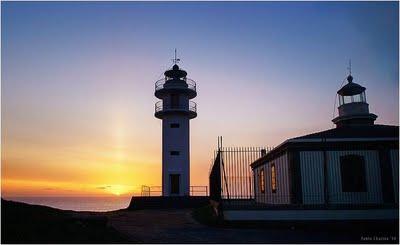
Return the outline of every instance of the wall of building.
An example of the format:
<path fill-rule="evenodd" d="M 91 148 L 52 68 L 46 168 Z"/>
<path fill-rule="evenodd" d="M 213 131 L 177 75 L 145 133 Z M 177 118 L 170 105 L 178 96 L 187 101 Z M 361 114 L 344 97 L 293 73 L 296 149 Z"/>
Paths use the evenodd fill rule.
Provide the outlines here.
<path fill-rule="evenodd" d="M 390 159 L 392 168 L 393 180 L 394 192 L 395 202 L 398 203 L 399 201 L 399 151 L 398 149 L 396 150 L 390 150 Z"/>
<path fill-rule="evenodd" d="M 324 204 L 324 176 L 323 155 L 323 151 L 304 151 L 299 153 L 300 157 L 301 180 L 302 186 L 302 195 L 304 204 Z"/>
<path fill-rule="evenodd" d="M 326 198 L 328 203 L 333 204 L 355 204 L 359 203 L 378 204 L 383 203 L 380 162 L 379 161 L 379 152 L 374 150 L 356 150 L 352 151 L 326 151 L 327 175 L 328 195 Z M 271 204 L 283 204 L 290 203 L 290 180 L 288 166 L 288 156 L 285 154 L 254 169 L 255 189 L 255 197 L 257 202 Z M 323 151 L 301 151 L 299 155 L 301 175 L 302 195 L 302 202 L 305 204 L 325 204 L 324 175 L 324 155 Z M 367 192 L 343 192 L 342 188 L 340 168 L 340 157 L 351 154 L 363 156 L 365 163 Z M 398 150 L 391 150 L 390 154 L 395 194 L 395 198 L 398 203 L 398 192 L 399 188 L 398 183 L 399 179 L 398 172 L 399 163 L 398 156 Z M 272 193 L 271 182 L 271 163 L 275 163 L 277 175 L 277 189 L 276 193 Z M 259 182 L 259 172 L 264 168 L 265 184 L 265 193 L 261 193 Z"/>
<path fill-rule="evenodd" d="M 398 218 L 398 209 L 392 208 L 386 209 L 347 209 L 284 209 L 278 210 L 274 209 L 254 210 L 248 210 L 244 209 L 240 210 L 224 210 L 223 214 L 224 220 L 233 221 L 274 221 L 278 222 L 287 221 L 291 222 L 300 221 L 329 221 L 336 220 L 340 221 L 349 220 L 354 220 L 358 221 L 363 220 L 394 220 Z"/>
<path fill-rule="evenodd" d="M 375 204 L 382 203 L 382 194 L 381 177 L 378 151 L 369 150 L 367 151 L 326 151 L 327 169 L 328 175 L 326 180 L 328 185 L 328 202 L 332 204 L 368 203 Z M 304 151 L 300 153 L 301 174 L 302 178 L 303 204 L 324 204 L 324 156 L 323 151 Z M 342 192 L 341 176 L 340 169 L 340 156 L 354 154 L 363 156 L 365 161 L 367 192 Z"/>
<path fill-rule="evenodd" d="M 328 151 L 327 154 L 328 189 L 329 195 L 329 202 L 335 204 L 365 203 L 369 203 L 373 204 L 382 203 L 382 196 L 381 175 L 378 151 L 369 150 L 367 151 Z M 363 156 L 365 161 L 367 192 L 342 192 L 340 169 L 340 156 L 354 154 Z"/>
<path fill-rule="evenodd" d="M 255 198 L 257 202 L 269 204 L 289 204 L 290 202 L 289 172 L 288 167 L 288 156 L 286 153 L 272 161 L 266 162 L 260 166 L 255 169 Z M 272 192 L 271 177 L 271 164 L 274 163 L 276 172 L 276 184 L 277 188 L 275 193 Z M 261 193 L 259 182 L 260 173 L 261 169 L 264 169 L 265 185 L 265 193 Z"/>

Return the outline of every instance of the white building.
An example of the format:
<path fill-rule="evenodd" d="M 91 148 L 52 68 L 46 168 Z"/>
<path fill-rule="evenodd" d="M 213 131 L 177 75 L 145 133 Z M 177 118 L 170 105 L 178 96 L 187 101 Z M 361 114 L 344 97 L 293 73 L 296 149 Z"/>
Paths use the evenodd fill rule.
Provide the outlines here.
<path fill-rule="evenodd" d="M 365 88 L 353 82 L 353 78 L 350 74 L 347 79 L 348 83 L 338 91 L 339 103 L 339 116 L 333 119 L 336 128 L 307 135 L 287 140 L 251 164 L 254 182 L 254 204 L 237 210 L 224 210 L 224 218 L 232 220 L 378 220 L 393 220 L 398 219 L 399 167 L 399 126 L 377 125 L 373 123 L 377 116 L 369 112 L 365 94 Z"/>
<path fill-rule="evenodd" d="M 189 121 L 197 116 L 196 107 L 196 103 L 189 101 L 197 96 L 196 84 L 193 80 L 186 78 L 187 74 L 186 71 L 182 70 L 175 64 L 171 70 L 167 70 L 164 74 L 166 77 L 156 82 L 155 87 L 155 96 L 162 100 L 155 104 L 155 117 L 162 119 L 162 192 L 163 196 L 188 196 L 190 193 L 190 141 L 189 135 L 190 129 Z"/>

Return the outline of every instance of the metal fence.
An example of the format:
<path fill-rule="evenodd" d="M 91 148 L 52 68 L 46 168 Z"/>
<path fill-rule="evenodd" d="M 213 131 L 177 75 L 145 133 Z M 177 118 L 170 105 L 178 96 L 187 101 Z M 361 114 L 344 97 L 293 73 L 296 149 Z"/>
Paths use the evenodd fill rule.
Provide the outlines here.
<path fill-rule="evenodd" d="M 210 170 L 209 180 L 210 190 L 210 198 L 214 200 L 229 199 L 250 199 L 254 198 L 254 183 L 253 176 L 250 164 L 272 149 L 272 147 L 222 147 L 222 138 L 218 138 L 218 149 L 214 151 L 214 156 Z"/>
<path fill-rule="evenodd" d="M 141 196 L 162 196 L 162 186 L 150 186 L 142 185 L 141 188 Z M 190 186 L 190 196 L 208 196 L 208 187 L 206 186 Z"/>

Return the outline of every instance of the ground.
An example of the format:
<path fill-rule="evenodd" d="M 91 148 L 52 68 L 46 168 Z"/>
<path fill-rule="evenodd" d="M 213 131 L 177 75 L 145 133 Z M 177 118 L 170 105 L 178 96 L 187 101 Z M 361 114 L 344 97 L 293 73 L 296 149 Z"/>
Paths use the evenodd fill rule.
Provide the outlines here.
<path fill-rule="evenodd" d="M 328 229 L 283 227 L 277 228 L 273 226 L 263 227 L 259 226 L 245 227 L 236 225 L 216 224 L 209 219 L 204 219 L 205 215 L 204 209 L 201 211 L 190 209 L 140 210 L 121 210 L 109 212 L 81 212 L 65 211 L 42 206 L 24 204 L 2 200 L 2 243 L 144 243 L 322 243 L 365 242 L 398 243 L 398 231 L 390 233 L 386 232 L 372 232 L 364 230 L 354 230 L 344 229 L 336 230 Z M 397 240 L 378 240 L 389 238 L 391 234 L 395 234 Z"/>
<path fill-rule="evenodd" d="M 287 227 L 274 228 L 268 227 L 254 228 L 210 226 L 201 224 L 193 218 L 191 209 L 183 210 L 147 210 L 125 211 L 110 212 L 106 214 L 112 226 L 133 241 L 148 243 L 323 243 L 364 242 L 362 238 L 366 239 L 370 238 L 376 241 L 364 241 L 366 242 L 378 242 L 393 243 L 398 241 L 377 241 L 378 238 L 384 239 L 389 236 L 385 233 L 374 232 L 374 233 L 359 231 L 339 230 L 335 231 L 331 230 L 325 230 L 302 229 Z"/>

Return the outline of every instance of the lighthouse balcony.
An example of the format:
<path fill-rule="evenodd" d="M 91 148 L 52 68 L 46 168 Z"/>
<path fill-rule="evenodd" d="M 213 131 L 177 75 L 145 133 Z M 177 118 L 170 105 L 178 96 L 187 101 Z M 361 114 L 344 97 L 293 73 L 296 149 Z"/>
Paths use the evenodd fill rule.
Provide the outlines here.
<path fill-rule="evenodd" d="M 164 101 L 159 101 L 155 103 L 155 117 L 162 119 L 165 115 L 170 114 L 181 114 L 188 115 L 190 119 L 197 117 L 197 106 L 195 102 L 191 101 L 189 101 L 189 103 L 185 105 L 178 105 L 166 104 L 162 102 Z"/>
<path fill-rule="evenodd" d="M 196 82 L 193 80 L 185 77 L 181 79 L 177 79 L 166 77 L 165 78 L 158 80 L 155 84 L 155 96 L 160 99 L 164 97 L 164 95 L 176 92 L 188 94 L 189 99 L 191 99 L 197 96 L 196 87 Z"/>

